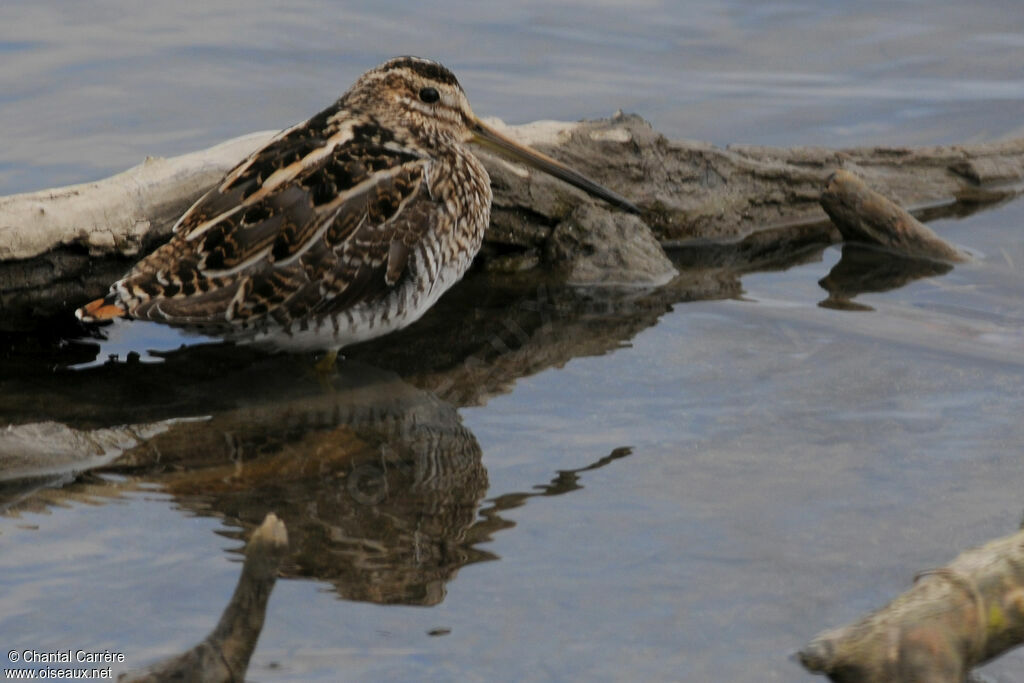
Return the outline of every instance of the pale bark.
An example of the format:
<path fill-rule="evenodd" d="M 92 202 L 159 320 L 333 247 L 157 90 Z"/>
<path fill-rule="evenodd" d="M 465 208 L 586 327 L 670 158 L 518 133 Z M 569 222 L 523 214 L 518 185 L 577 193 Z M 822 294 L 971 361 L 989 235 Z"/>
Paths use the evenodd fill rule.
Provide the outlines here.
<path fill-rule="evenodd" d="M 135 167 L 100 181 L 0 198 L 0 261 L 29 259 L 63 246 L 78 245 L 86 248 L 93 255 L 115 254 L 136 255 L 146 242 L 166 236 L 171 226 L 184 210 L 240 160 L 269 140 L 273 132 L 263 132 L 243 136 L 204 150 L 168 159 L 150 157 Z"/>

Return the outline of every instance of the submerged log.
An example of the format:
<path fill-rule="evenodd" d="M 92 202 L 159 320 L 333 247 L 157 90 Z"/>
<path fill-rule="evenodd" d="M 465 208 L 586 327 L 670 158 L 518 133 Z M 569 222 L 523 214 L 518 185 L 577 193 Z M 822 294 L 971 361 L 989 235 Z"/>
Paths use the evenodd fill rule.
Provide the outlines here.
<path fill-rule="evenodd" d="M 575 123 L 541 122 L 508 128 L 509 134 L 559 158 L 634 200 L 643 210 L 642 221 L 608 209 L 564 183 L 481 152 L 495 191 L 492 218 L 480 259 L 484 266 L 503 271 L 542 266 L 561 272 L 573 284 L 613 281 L 658 286 L 675 273 L 656 243 L 675 245 L 696 239 L 732 243 L 764 230 L 786 243 L 789 229 L 804 232 L 812 223 L 826 240 L 833 233 L 818 202 L 823 183 L 838 168 L 848 168 L 905 206 L 955 209 L 956 202 L 991 202 L 1017 194 L 1024 176 L 1024 139 L 979 145 L 923 148 L 785 149 L 745 146 L 722 148 L 693 141 L 670 141 L 637 116 L 618 114 L 610 119 Z M 255 133 L 207 150 L 167 160 L 150 160 L 106 181 L 0 198 L 0 318 L 5 329 L 32 327 L 33 320 L 73 310 L 76 305 L 103 294 L 108 286 L 139 254 L 166 239 L 177 216 L 235 163 L 268 140 L 272 133 Z M 608 237 L 578 238 L 591 231 Z"/>
<path fill-rule="evenodd" d="M 831 680 L 844 683 L 867 683 L 872 682 L 907 683 L 921 681 L 933 683 L 958 683 L 965 680 L 969 670 L 1024 642 L 1024 530 L 961 554 L 946 567 L 920 573 L 912 588 L 881 609 L 850 625 L 821 633 L 798 653 L 799 660 L 809 671 L 828 675 Z"/>

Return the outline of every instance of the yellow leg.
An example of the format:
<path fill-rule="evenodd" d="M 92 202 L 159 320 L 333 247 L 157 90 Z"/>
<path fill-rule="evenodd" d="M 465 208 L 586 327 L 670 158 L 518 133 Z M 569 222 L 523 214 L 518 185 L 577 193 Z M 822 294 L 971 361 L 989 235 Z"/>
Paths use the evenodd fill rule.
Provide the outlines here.
<path fill-rule="evenodd" d="M 318 360 L 314 365 L 314 369 L 319 377 L 326 379 L 329 375 L 333 374 L 336 368 L 336 362 L 338 355 L 338 350 L 330 350 L 325 352 L 323 357 Z"/>

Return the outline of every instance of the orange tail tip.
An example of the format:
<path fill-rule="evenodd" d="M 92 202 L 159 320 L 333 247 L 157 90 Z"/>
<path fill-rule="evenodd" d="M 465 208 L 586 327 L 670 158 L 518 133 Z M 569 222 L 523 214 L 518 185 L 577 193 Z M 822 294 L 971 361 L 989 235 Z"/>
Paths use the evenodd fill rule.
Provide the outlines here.
<path fill-rule="evenodd" d="M 124 316 L 126 312 L 121 306 L 115 303 L 113 298 L 108 295 L 108 297 L 95 300 L 76 310 L 75 314 L 78 319 L 84 322 L 96 322 Z"/>

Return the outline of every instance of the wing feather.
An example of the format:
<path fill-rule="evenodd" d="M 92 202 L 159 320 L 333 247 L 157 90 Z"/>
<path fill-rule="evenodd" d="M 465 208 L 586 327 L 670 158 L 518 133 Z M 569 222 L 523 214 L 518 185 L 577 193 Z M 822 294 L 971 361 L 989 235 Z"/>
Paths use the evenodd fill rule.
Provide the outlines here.
<path fill-rule="evenodd" d="M 402 280 L 414 247 L 446 207 L 431 198 L 426 184 L 431 160 L 404 145 L 372 119 L 340 115 L 337 110 L 327 110 L 304 124 L 288 130 L 230 172 L 221 183 L 197 203 L 180 219 L 171 242 L 141 262 L 118 286 L 137 301 L 128 311 L 135 316 L 188 325 L 253 322 L 270 318 L 287 327 L 293 321 L 340 311 L 359 303 L 379 299 Z"/>

